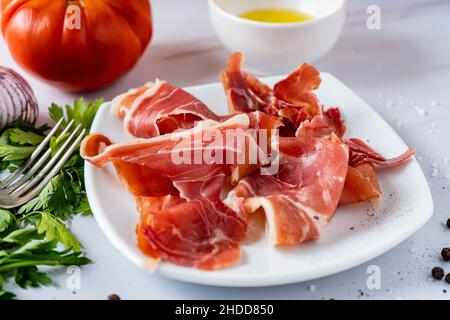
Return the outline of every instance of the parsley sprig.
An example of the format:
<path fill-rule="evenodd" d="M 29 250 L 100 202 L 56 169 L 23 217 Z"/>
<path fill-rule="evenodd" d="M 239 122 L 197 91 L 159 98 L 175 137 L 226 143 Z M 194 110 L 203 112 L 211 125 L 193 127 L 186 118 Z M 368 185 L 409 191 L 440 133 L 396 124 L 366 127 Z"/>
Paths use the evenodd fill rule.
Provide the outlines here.
<path fill-rule="evenodd" d="M 27 159 L 35 149 L 40 142 L 45 138 L 45 133 L 48 129 L 47 125 L 36 128 L 31 125 L 27 124 L 20 119 L 19 120 L 10 124 L 0 135 L 0 170 L 8 169 L 11 173 L 13 171 Z"/>
<path fill-rule="evenodd" d="M 68 229 L 65 222 L 74 215 L 87 215 L 91 214 L 84 183 L 84 162 L 77 150 L 65 164 L 57 175 L 52 179 L 39 196 L 20 207 L 12 210 L 6 210 L 0 209 L 0 299 L 14 299 L 14 294 L 3 290 L 5 279 L 11 278 L 22 288 L 43 286 L 51 284 L 52 280 L 46 273 L 39 270 L 39 266 L 56 266 L 85 265 L 91 261 L 82 254 L 82 245 Z M 34 127 L 20 120 L 11 124 L 0 133 L 0 170 L 7 170 L 12 172 L 26 160 L 44 138 L 49 126 Z M 74 120 L 73 128 L 80 124 L 89 131 L 95 115 L 103 101 L 99 99 L 92 103 L 86 103 L 81 97 L 71 105 L 59 106 L 53 103 L 49 108 L 49 116 L 55 122 L 63 118 L 62 127 L 66 127 L 69 121 Z M 50 143 L 52 156 L 64 142 L 69 134 L 59 138 L 53 137 Z"/>

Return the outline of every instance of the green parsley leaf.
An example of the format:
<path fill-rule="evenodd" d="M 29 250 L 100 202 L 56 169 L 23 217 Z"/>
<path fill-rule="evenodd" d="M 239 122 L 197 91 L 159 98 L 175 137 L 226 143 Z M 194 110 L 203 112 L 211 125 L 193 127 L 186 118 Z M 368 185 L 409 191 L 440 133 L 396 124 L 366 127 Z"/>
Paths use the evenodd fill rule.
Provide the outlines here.
<path fill-rule="evenodd" d="M 75 252 L 79 252 L 81 250 L 82 246 L 69 230 L 68 230 L 62 222 L 52 215 L 46 212 L 41 213 L 40 221 L 37 227 L 38 234 L 44 233 L 46 239 L 51 240 L 57 240 L 67 246 L 72 247 Z"/>
<path fill-rule="evenodd" d="M 84 172 L 84 160 L 79 153 L 76 153 L 72 155 L 64 165 L 63 168 L 63 170 L 67 172 L 68 169 L 72 169 L 81 170 L 81 172 Z"/>
<path fill-rule="evenodd" d="M 82 97 L 74 101 L 73 106 L 69 105 L 65 105 L 64 107 L 58 105 L 54 103 L 49 107 L 49 114 L 52 120 L 56 122 L 63 118 L 62 127 L 65 128 L 70 121 L 74 120 L 73 128 L 80 124 L 84 129 L 90 130 L 95 115 L 99 108 L 103 103 L 103 99 L 98 99 L 92 103 L 86 103 Z"/>
<path fill-rule="evenodd" d="M 48 132 L 49 126 L 45 124 L 39 127 L 36 127 L 35 125 L 27 123 L 23 119 L 19 118 L 19 119 L 9 124 L 7 128 L 16 128 L 20 129 L 24 131 L 31 131 L 37 134 L 43 135 L 47 130 Z"/>
<path fill-rule="evenodd" d="M 9 139 L 13 142 L 22 145 L 28 144 L 29 145 L 37 145 L 43 141 L 44 140 L 44 136 L 39 134 L 37 134 L 31 131 L 25 131 L 18 128 L 11 128 L 10 131 Z"/>
<path fill-rule="evenodd" d="M 79 206 L 81 200 L 80 197 L 85 197 L 85 194 L 79 194 L 73 187 L 79 187 L 67 178 L 72 175 L 61 172 L 54 177 L 53 177 L 47 186 L 43 190 L 38 197 L 30 201 L 21 207 L 17 212 L 21 214 L 26 214 L 35 211 L 48 211 L 63 220 L 67 220 L 70 215 L 74 213 L 74 209 Z"/>
<path fill-rule="evenodd" d="M 83 197 L 82 197 L 80 202 L 78 206 L 76 207 L 74 211 L 76 214 L 80 214 L 84 216 L 91 215 L 92 213 L 88 200 L 86 196 L 85 196 Z"/>
<path fill-rule="evenodd" d="M 66 134 L 55 137 L 55 136 L 50 139 L 51 156 L 53 157 L 56 153 L 59 150 L 69 137 L 71 133 L 70 132 L 66 133 Z"/>
<path fill-rule="evenodd" d="M 31 200 L 25 204 L 21 206 L 17 212 L 19 215 L 24 214 L 26 214 L 34 211 L 38 211 L 42 210 L 44 205 L 45 205 L 45 202 L 41 201 L 41 198 L 39 197 L 36 198 Z"/>
<path fill-rule="evenodd" d="M 3 161 L 10 161 L 24 159 L 28 158 L 35 149 L 37 147 L 33 146 L 15 146 L 4 144 L 0 144 L 0 159 L 1 157 Z"/>
<path fill-rule="evenodd" d="M 0 243 L 3 243 L 19 245 L 23 245 L 31 241 L 32 240 L 38 240 L 43 239 L 43 235 L 38 234 L 36 228 L 32 227 L 28 227 L 20 229 L 14 231 L 10 233 L 5 237 L 0 240 Z"/>
<path fill-rule="evenodd" d="M 14 216 L 10 211 L 2 209 L 0 209 L 0 233 L 7 230 L 8 228 L 14 224 L 16 220 Z"/>
<path fill-rule="evenodd" d="M 51 195 L 49 196 L 47 204 L 47 209 L 54 213 L 58 217 L 65 220 L 73 213 L 74 208 L 74 204 L 77 200 L 77 195 L 74 193 L 71 182 L 66 178 L 64 174 L 59 174 L 52 179 L 53 191 Z"/>
<path fill-rule="evenodd" d="M 0 289 L 0 301 L 3 300 L 13 300 L 15 298 L 15 294 Z"/>
<path fill-rule="evenodd" d="M 55 123 L 59 121 L 60 119 L 65 117 L 64 114 L 63 108 L 56 104 L 57 103 L 52 103 L 48 110 L 50 118 L 55 122 Z M 63 124 L 64 128 L 67 124 L 67 121 L 63 121 Z"/>
<path fill-rule="evenodd" d="M 28 267 L 22 267 L 16 269 L 15 277 L 15 281 L 21 288 L 34 287 L 39 287 L 42 285 L 46 286 L 52 284 L 52 281 L 45 272 L 39 272 L 36 266 L 30 266 Z"/>
<path fill-rule="evenodd" d="M 31 240 L 23 245 L 8 252 L 8 255 L 1 257 L 0 255 L 0 272 L 5 272 L 18 269 L 18 268 L 43 265 L 50 266 L 66 266 L 75 265 L 79 266 L 87 264 L 91 262 L 88 258 L 81 256 L 81 252 L 73 252 L 71 247 L 61 251 L 57 251 L 56 249 L 58 242 L 57 240 L 50 241 L 46 240 Z"/>
<path fill-rule="evenodd" d="M 0 136 L 0 144 L 7 144 L 11 141 L 9 139 L 11 130 L 10 129 L 6 129 Z"/>

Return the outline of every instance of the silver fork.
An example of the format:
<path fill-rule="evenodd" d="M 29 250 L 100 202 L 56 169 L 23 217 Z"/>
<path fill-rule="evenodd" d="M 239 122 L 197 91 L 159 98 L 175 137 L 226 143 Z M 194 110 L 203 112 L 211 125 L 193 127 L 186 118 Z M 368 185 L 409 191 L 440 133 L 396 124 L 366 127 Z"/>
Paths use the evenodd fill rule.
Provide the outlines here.
<path fill-rule="evenodd" d="M 56 134 L 62 123 L 63 119 L 60 119 L 55 126 L 46 137 L 33 152 L 28 160 L 0 183 L 0 208 L 8 209 L 20 206 L 34 198 L 45 188 L 50 181 L 58 172 L 72 154 L 85 135 L 87 129 L 82 129 L 81 125 L 77 126 L 64 143 L 52 157 L 47 161 L 51 155 L 51 150 L 47 146 L 51 138 Z M 65 128 L 58 137 L 61 137 L 67 133 L 73 125 L 73 120 L 67 124 Z M 22 175 L 22 173 L 28 169 L 26 173 Z M 41 154 L 45 149 L 45 153 Z"/>

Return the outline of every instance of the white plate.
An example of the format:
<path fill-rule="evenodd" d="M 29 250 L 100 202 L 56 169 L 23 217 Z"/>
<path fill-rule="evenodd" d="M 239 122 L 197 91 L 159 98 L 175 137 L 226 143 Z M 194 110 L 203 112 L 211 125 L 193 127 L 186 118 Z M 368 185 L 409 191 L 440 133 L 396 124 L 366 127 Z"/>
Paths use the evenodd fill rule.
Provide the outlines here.
<path fill-rule="evenodd" d="M 416 160 L 412 159 L 402 167 L 379 170 L 379 180 L 384 196 L 380 203 L 374 204 L 369 203 L 340 207 L 331 222 L 322 232 L 320 240 L 282 249 L 269 247 L 263 237 L 250 244 L 243 244 L 243 257 L 240 263 L 228 269 L 217 271 L 204 271 L 163 263 L 157 271 L 160 275 L 188 282 L 209 285 L 240 287 L 249 287 L 285 284 L 309 280 L 337 273 L 356 266 L 386 252 L 406 239 L 427 222 L 433 211 L 432 197 L 426 180 Z M 133 199 L 117 179 L 113 168 L 98 169 L 87 163 L 85 171 L 86 187 L 90 204 L 98 224 L 109 239 L 125 257 L 140 267 L 145 268 L 147 258 L 136 248 L 135 232 L 138 216 Z M 321 102 L 328 106 L 340 106 L 348 128 L 348 135 L 365 139 L 377 150 L 387 157 L 398 155 L 406 150 L 407 146 L 391 127 L 369 106 L 338 80 L 330 74 L 322 73 L 322 84 L 318 93 Z M 92 129 L 106 135 L 116 142 L 131 138 L 125 134 L 120 120 L 110 114 L 106 103 L 95 117 Z M 220 83 L 187 88 L 187 90 L 203 101 L 217 113 L 222 114 L 226 113 L 226 99 Z M 262 80 L 271 86 L 281 77 L 270 77 Z"/>

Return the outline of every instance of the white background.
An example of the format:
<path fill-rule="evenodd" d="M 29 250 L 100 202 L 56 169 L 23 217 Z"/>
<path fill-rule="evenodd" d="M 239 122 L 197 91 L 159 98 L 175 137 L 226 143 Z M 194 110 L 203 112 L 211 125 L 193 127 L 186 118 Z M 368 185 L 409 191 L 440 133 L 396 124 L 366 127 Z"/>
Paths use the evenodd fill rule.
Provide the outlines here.
<path fill-rule="evenodd" d="M 417 147 L 419 161 L 430 183 L 435 203 L 435 213 L 429 223 L 404 243 L 378 258 L 354 269 L 326 278 L 309 282 L 277 287 L 244 289 L 220 288 L 187 284 L 148 274 L 130 263 L 109 243 L 96 224 L 93 217 L 76 217 L 72 223 L 72 230 L 84 245 L 87 254 L 94 262 L 81 270 L 81 290 L 72 291 L 65 286 L 68 276 L 64 270 L 50 272 L 55 279 L 55 285 L 40 289 L 23 290 L 10 286 L 21 299 L 106 299 L 109 294 L 116 293 L 123 299 L 357 299 L 384 298 L 390 299 L 425 298 L 450 299 L 450 284 L 434 281 L 429 277 L 432 266 L 441 265 L 450 273 L 450 263 L 445 264 L 440 258 L 441 247 L 450 245 L 450 230 L 442 224 L 450 217 L 450 125 L 450 0 L 377 1 L 350 0 L 347 21 L 343 34 L 335 48 L 324 58 L 314 64 L 321 70 L 334 74 L 383 115 L 409 145 Z M 219 70 L 224 67 L 227 55 L 216 39 L 210 24 L 206 0 L 153 0 L 154 37 L 150 46 L 136 67 L 118 82 L 99 92 L 85 94 L 85 98 L 92 99 L 102 96 L 109 99 L 131 87 L 136 87 L 156 77 L 170 81 L 180 86 L 186 86 L 218 81 Z M 79 96 L 62 92 L 25 74 L 36 92 L 41 108 L 41 120 L 46 121 L 46 108 L 53 101 L 61 104 L 70 102 Z M 366 27 L 366 8 L 373 4 L 380 5 L 382 12 L 382 29 L 370 31 Z M 367 267 L 375 264 L 381 268 L 381 290 L 369 290 L 366 285 Z M 0 64 L 20 71 L 9 55 L 4 42 L 0 40 Z"/>

